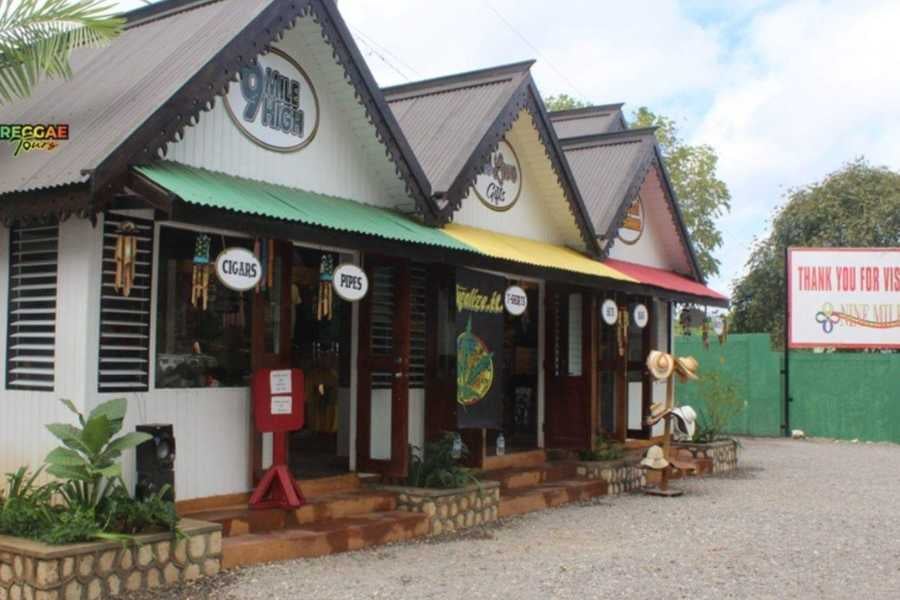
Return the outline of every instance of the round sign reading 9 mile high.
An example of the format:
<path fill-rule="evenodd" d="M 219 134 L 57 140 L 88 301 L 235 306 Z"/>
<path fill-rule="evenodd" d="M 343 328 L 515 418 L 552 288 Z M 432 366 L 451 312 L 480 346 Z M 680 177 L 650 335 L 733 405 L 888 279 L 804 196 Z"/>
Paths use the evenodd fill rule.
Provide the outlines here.
<path fill-rule="evenodd" d="M 522 177 L 521 168 L 517 157 L 511 146 L 503 139 L 499 144 L 497 150 L 491 154 L 489 163 L 485 165 L 481 173 L 477 176 L 474 187 L 475 193 L 488 208 L 498 211 L 507 211 L 517 202 L 522 189 Z"/>
<path fill-rule="evenodd" d="M 291 152 L 301 149 L 311 142 L 315 135 L 319 124 L 319 108 L 317 96 L 309 78 L 297 62 L 284 52 L 273 48 L 269 53 L 259 56 L 256 64 L 242 67 L 237 82 L 231 84 L 225 97 L 226 110 L 241 132 L 258 145 L 277 152 Z"/>

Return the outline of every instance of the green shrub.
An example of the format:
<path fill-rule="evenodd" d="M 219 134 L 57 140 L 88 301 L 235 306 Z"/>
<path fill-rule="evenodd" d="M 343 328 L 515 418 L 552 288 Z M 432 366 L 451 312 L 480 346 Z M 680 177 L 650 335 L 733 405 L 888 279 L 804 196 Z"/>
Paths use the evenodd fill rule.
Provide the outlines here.
<path fill-rule="evenodd" d="M 622 445 L 616 442 L 607 439 L 601 435 L 596 438 L 595 448 L 580 451 L 579 456 L 582 461 L 609 461 L 621 459 L 624 455 L 624 449 Z"/>
<path fill-rule="evenodd" d="M 76 414 L 81 427 L 65 424 L 51 424 L 46 427 L 64 444 L 48 454 L 45 465 L 30 476 L 25 467 L 7 475 L 8 489 L 5 497 L 0 497 L 0 533 L 37 540 L 52 544 L 76 543 L 98 539 L 128 542 L 138 533 L 168 531 L 178 534 L 178 519 L 173 503 L 162 499 L 168 491 L 168 486 L 154 495 L 139 501 L 129 494 L 122 478 L 120 459 L 123 451 L 134 447 L 152 438 L 146 433 L 129 433 L 114 438 L 123 425 L 127 403 L 123 398 L 99 404 L 86 418 L 69 401 L 63 400 L 64 404 Z M 61 480 L 39 485 L 35 481 L 45 466 L 47 473 Z"/>
<path fill-rule="evenodd" d="M 455 434 L 446 432 L 440 439 L 425 444 L 424 450 L 411 453 L 410 466 L 406 484 L 413 487 L 444 489 L 457 488 L 479 483 L 472 471 L 460 465 L 459 460 L 468 454 L 468 449 L 462 444 L 460 458 L 453 458 L 453 449 Z"/>
<path fill-rule="evenodd" d="M 726 432 L 732 420 L 744 410 L 745 404 L 738 395 L 737 388 L 731 380 L 719 372 L 713 371 L 704 374 L 697 384 L 699 388 L 699 396 L 703 402 L 697 411 L 697 422 L 693 441 L 701 443 L 707 443 L 722 439 L 727 439 Z"/>

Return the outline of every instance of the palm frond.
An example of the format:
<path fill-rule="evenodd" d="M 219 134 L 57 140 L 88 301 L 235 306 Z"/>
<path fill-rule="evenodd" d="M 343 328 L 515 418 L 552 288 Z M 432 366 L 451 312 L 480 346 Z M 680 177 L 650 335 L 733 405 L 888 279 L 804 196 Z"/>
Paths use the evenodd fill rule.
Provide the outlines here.
<path fill-rule="evenodd" d="M 108 0 L 0 0 L 0 101 L 9 102 L 15 97 L 27 97 L 42 77 L 71 77 L 70 54 L 75 48 L 103 46 L 120 34 L 124 19 L 112 16 L 115 6 Z"/>

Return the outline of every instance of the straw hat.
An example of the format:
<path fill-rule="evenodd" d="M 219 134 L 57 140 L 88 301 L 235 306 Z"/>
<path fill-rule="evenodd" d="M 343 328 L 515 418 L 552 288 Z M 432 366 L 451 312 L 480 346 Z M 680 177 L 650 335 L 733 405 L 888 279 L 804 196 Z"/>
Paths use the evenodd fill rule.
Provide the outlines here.
<path fill-rule="evenodd" d="M 642 458 L 641 465 L 653 469 L 660 470 L 666 468 L 669 464 L 664 455 L 663 450 L 658 444 L 650 447 L 647 451 L 645 458 Z"/>
<path fill-rule="evenodd" d="M 672 414 L 674 418 L 675 429 L 677 434 L 685 439 L 692 440 L 695 432 L 697 416 L 693 408 L 689 406 L 684 406 L 673 409 Z"/>
<path fill-rule="evenodd" d="M 668 379 L 672 374 L 675 367 L 675 362 L 671 355 L 657 350 L 652 350 L 649 354 L 646 363 L 647 367 L 655 379 L 662 380 Z"/>
<path fill-rule="evenodd" d="M 695 380 L 699 379 L 696 373 L 699 368 L 699 362 L 693 357 L 687 356 L 689 357 L 679 357 L 675 359 L 677 371 L 683 378 Z"/>

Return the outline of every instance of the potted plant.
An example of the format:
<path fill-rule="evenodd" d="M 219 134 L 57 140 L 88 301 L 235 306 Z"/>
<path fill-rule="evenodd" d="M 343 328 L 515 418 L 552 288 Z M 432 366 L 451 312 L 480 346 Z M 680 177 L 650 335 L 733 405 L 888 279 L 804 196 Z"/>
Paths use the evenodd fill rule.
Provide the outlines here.
<path fill-rule="evenodd" d="M 735 384 L 726 376 L 719 372 L 713 371 L 705 374 L 697 383 L 699 396 L 703 404 L 697 408 L 697 419 L 694 434 L 690 440 L 677 442 L 675 446 L 689 451 L 695 459 L 703 458 L 712 463 L 708 468 L 714 473 L 729 471 L 736 468 L 738 442 L 727 434 L 732 421 L 745 409 L 745 402 L 741 400 Z"/>

